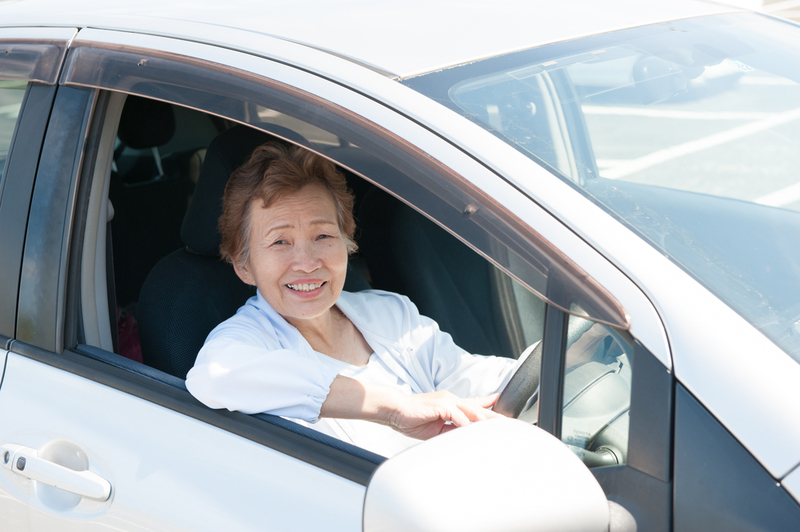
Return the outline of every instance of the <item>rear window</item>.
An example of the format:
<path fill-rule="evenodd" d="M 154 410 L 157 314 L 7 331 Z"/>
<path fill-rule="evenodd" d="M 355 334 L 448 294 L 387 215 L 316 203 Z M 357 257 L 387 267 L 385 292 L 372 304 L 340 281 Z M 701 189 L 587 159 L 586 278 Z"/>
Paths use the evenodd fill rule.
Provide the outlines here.
<path fill-rule="evenodd" d="M 18 81 L 0 81 L 0 167 L 2 174 L 0 177 L 5 174 L 5 165 L 15 129 L 20 109 L 27 85 L 27 83 Z"/>

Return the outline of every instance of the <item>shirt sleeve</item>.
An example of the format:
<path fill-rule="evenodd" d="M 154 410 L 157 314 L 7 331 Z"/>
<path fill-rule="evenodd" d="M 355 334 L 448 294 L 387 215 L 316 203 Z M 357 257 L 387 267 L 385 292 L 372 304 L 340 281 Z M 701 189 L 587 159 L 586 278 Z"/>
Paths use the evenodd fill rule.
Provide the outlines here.
<path fill-rule="evenodd" d="M 510 379 L 517 366 L 517 360 L 508 358 L 473 354 L 469 354 L 456 345 L 449 334 L 442 331 L 437 329 L 438 333 L 435 338 L 432 360 L 432 370 L 437 390 L 447 390 L 460 397 L 480 397 L 501 391 Z"/>
<path fill-rule="evenodd" d="M 432 381 L 435 390 L 447 390 L 460 397 L 475 397 L 489 395 L 503 389 L 519 364 L 517 360 L 501 357 L 470 354 L 455 344 L 450 334 L 440 330 L 437 323 L 433 320 L 420 314 L 413 303 L 407 300 L 409 322 L 412 328 L 411 336 L 417 340 L 417 358 Z"/>
<path fill-rule="evenodd" d="M 320 363 L 313 357 L 287 349 L 274 349 L 224 337 L 210 339 L 202 348 L 193 367 L 187 375 L 186 385 L 191 394 L 210 408 L 225 408 L 250 414 L 264 412 L 280 416 L 295 418 L 314 423 L 319 419 L 320 409 L 330 390 L 330 385 L 338 374 L 338 370 Z"/>

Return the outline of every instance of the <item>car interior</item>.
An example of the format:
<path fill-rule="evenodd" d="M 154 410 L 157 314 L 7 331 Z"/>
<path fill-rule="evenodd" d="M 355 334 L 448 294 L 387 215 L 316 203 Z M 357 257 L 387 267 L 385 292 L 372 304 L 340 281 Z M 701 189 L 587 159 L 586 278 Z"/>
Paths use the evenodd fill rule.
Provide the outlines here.
<path fill-rule="evenodd" d="M 258 129 L 182 107 L 136 96 L 110 95 L 92 185 L 92 198 L 107 195 L 107 201 L 90 201 L 82 252 L 81 293 L 82 323 L 79 350 L 85 354 L 180 388 L 209 331 L 236 311 L 256 290 L 240 281 L 231 266 L 220 258 L 217 220 L 221 213 L 221 199 L 228 177 L 257 146 L 272 139 L 306 146 L 336 161 L 365 157 L 361 150 L 324 131 L 277 112 L 257 108 Z M 339 166 L 355 195 L 358 251 L 350 259 L 345 290 L 382 289 L 405 294 L 468 352 L 516 358 L 542 337 L 544 302 L 437 224 L 371 182 Z"/>
<path fill-rule="evenodd" d="M 110 221 L 116 306 L 125 317 L 133 317 L 137 326 L 143 362 L 183 379 L 208 332 L 254 294 L 253 288 L 241 282 L 230 266 L 219 259 L 219 235 L 216 222 L 221 214 L 221 199 L 228 176 L 258 145 L 277 138 L 320 149 L 295 130 L 276 123 L 258 124 L 275 135 L 243 125 L 233 125 L 207 115 L 160 102 L 128 96 L 120 120 L 108 195 L 115 217 Z M 440 227 L 376 186 L 342 169 L 356 197 L 359 251 L 351 260 L 345 290 L 356 291 L 371 288 L 395 291 L 409 296 L 424 314 L 432 316 L 466 351 L 517 358 L 526 346 L 540 338 L 525 338 L 518 313 L 500 312 L 500 307 L 519 292 L 511 287 L 515 282 Z M 357 152 L 356 147 L 337 145 L 327 147 L 326 153 L 338 158 L 344 151 Z M 116 343 L 119 347 L 121 332 L 118 325 Z M 507 315 L 516 319 L 507 324 L 503 318 Z"/>

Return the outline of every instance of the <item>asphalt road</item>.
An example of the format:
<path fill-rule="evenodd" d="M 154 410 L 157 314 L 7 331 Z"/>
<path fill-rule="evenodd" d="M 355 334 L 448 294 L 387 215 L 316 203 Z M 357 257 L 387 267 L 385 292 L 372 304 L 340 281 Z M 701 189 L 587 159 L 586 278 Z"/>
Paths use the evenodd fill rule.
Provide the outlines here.
<path fill-rule="evenodd" d="M 584 103 L 583 109 L 592 140 L 601 176 L 740 199 L 800 211 L 800 150 L 796 139 L 800 138 L 800 84 L 791 80 L 746 69 L 746 65 L 727 64 L 693 82 L 688 91 L 663 103 L 648 105 L 624 105 L 596 100 Z"/>

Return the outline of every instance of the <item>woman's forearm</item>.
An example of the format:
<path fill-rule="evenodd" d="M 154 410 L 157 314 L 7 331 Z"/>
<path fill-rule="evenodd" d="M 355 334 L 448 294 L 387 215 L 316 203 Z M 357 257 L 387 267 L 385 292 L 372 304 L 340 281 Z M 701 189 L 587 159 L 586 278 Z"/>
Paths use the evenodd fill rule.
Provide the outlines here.
<path fill-rule="evenodd" d="M 459 426 L 499 415 L 487 409 L 496 402 L 497 394 L 486 397 L 467 399 L 460 398 L 446 391 L 412 395 L 406 395 L 390 387 L 371 383 L 365 383 L 339 375 L 334 380 L 330 387 L 330 391 L 320 410 L 320 417 L 366 420 L 387 425 L 408 436 L 420 439 L 426 439 Z"/>
<path fill-rule="evenodd" d="M 398 410 L 404 397 L 402 393 L 387 386 L 369 383 L 363 383 L 357 380 L 339 375 L 335 378 L 330 387 L 330 391 L 320 410 L 320 417 L 366 420 L 383 424 L 391 424 L 391 414 Z"/>

